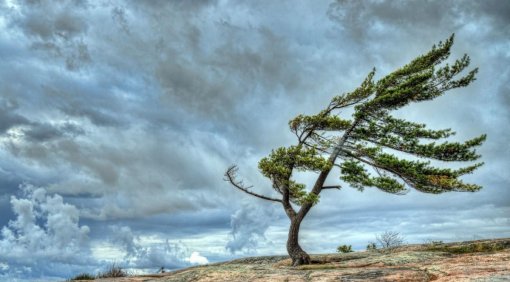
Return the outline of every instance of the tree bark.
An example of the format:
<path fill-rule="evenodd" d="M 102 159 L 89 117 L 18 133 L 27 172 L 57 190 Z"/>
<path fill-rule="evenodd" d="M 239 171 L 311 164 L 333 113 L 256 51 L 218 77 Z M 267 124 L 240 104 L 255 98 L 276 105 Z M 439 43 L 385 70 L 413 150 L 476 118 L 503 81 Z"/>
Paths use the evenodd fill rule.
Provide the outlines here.
<path fill-rule="evenodd" d="M 287 251 L 292 260 L 292 265 L 295 266 L 311 263 L 310 257 L 299 245 L 298 239 L 300 224 L 309 211 L 313 207 L 312 203 L 304 203 L 296 214 L 289 202 L 289 191 L 286 187 L 283 194 L 283 203 L 287 214 L 291 221 L 287 244 Z M 335 147 L 332 153 L 328 159 L 329 162 L 333 165 L 349 135 L 360 122 L 360 118 L 359 117 L 354 120 L 352 125 L 346 131 Z M 332 165 L 330 168 L 322 171 L 319 175 L 311 192 L 319 195 L 332 168 Z"/>
<path fill-rule="evenodd" d="M 291 222 L 289 230 L 287 245 L 287 249 L 288 253 L 292 260 L 292 266 L 296 266 L 306 264 L 310 264 L 310 257 L 301 247 L 298 242 L 299 236 L 299 229 L 303 218 L 297 217 L 298 216 L 291 218 Z"/>

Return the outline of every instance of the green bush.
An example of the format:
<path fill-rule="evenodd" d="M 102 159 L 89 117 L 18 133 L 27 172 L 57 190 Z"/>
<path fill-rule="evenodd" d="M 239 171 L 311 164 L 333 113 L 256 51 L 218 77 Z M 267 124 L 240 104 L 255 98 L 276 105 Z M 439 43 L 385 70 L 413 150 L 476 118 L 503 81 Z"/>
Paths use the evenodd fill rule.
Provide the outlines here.
<path fill-rule="evenodd" d="M 83 280 L 94 280 L 95 278 L 95 276 L 87 273 L 81 273 L 74 277 L 68 280 L 68 281 Z"/>
<path fill-rule="evenodd" d="M 348 253 L 353 252 L 352 247 L 351 245 L 342 245 L 337 247 L 337 252 L 342 253 Z"/>
<path fill-rule="evenodd" d="M 377 250 L 377 246 L 376 243 L 372 242 L 369 242 L 366 248 L 367 251 L 375 251 Z"/>

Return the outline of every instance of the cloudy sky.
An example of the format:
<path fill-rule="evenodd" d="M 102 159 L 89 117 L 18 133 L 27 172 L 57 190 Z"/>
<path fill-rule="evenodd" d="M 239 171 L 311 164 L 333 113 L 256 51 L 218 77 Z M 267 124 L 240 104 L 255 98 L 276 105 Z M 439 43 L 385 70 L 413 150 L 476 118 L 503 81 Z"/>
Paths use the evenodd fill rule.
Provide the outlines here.
<path fill-rule="evenodd" d="M 458 132 L 454 139 L 461 140 L 487 133 L 489 138 L 480 149 L 486 165 L 465 179 L 484 186 L 480 192 L 430 195 L 413 191 L 402 197 L 370 189 L 361 192 L 345 187 L 340 191 L 327 190 L 302 225 L 302 247 L 313 253 L 333 252 L 338 244 L 350 244 L 359 251 L 378 233 L 388 230 L 400 232 L 410 244 L 432 239 L 447 241 L 510 236 L 510 130 L 510 1 L 242 1 L 2 0 L 0 8 L 0 280 L 56 280 L 84 272 L 97 273 L 113 261 L 135 272 L 155 272 L 160 266 L 170 269 L 246 256 L 284 254 L 288 220 L 280 206 L 252 198 L 230 187 L 222 178 L 228 165 L 238 163 L 242 177 L 262 193 L 273 194 L 270 183 L 258 173 L 257 162 L 274 148 L 295 143 L 286 122 L 300 113 L 313 114 L 325 106 L 331 97 L 354 89 L 374 66 L 377 79 L 428 50 L 434 44 L 456 33 L 452 59 L 468 53 L 480 71 L 477 80 L 470 86 L 430 102 L 413 105 L 396 113 L 409 119 L 427 123 L 433 128 L 453 128 Z M 327 182 L 340 185 L 337 171 Z M 304 181 L 312 181 L 313 175 L 302 175 Z"/>

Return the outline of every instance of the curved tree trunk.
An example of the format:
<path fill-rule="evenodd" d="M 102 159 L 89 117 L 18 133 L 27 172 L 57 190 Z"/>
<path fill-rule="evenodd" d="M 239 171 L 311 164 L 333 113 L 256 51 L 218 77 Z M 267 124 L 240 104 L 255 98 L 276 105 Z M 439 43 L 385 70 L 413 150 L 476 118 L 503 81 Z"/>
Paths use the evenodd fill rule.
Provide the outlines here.
<path fill-rule="evenodd" d="M 301 248 L 299 244 L 298 239 L 299 230 L 302 218 L 296 217 L 292 218 L 291 221 L 288 238 L 287 245 L 287 249 L 288 253 L 292 260 L 292 266 L 296 266 L 304 264 L 310 264 L 310 256 Z"/>

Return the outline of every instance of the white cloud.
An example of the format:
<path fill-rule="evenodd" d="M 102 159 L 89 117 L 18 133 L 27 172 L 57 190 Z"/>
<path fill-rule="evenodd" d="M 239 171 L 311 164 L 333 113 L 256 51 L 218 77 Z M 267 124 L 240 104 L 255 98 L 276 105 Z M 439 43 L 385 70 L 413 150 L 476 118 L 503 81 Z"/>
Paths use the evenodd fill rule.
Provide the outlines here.
<path fill-rule="evenodd" d="M 38 188 L 30 185 L 22 186 L 26 198 L 19 198 L 12 196 L 10 202 L 16 218 L 10 221 L 8 225 L 3 227 L 1 232 L 0 249 L 2 249 L 1 257 L 10 259 L 14 259 L 20 262 L 33 263 L 41 259 L 48 258 L 59 261 L 68 261 L 82 248 L 87 245 L 87 236 L 90 230 L 88 226 L 84 225 L 79 226 L 79 210 L 74 206 L 63 202 L 63 198 L 59 195 L 47 195 L 45 188 Z"/>
<path fill-rule="evenodd" d="M 208 259 L 200 254 L 199 252 L 192 252 L 192 253 L 189 258 L 185 259 L 192 264 L 199 265 L 201 265 L 209 263 Z"/>
<path fill-rule="evenodd" d="M 129 226 L 111 226 L 112 236 L 110 240 L 111 244 L 121 249 L 124 253 L 123 263 L 125 264 L 125 267 L 136 269 L 152 269 L 156 267 L 163 267 L 166 269 L 174 269 L 197 264 L 205 264 L 209 262 L 207 258 L 196 251 L 191 252 L 187 245 L 180 241 L 176 242 L 171 242 L 167 239 L 156 236 L 136 236 Z"/>
<path fill-rule="evenodd" d="M 30 185 L 21 186 L 23 197 L 12 196 L 10 202 L 15 218 L 1 229 L 0 242 L 0 261 L 5 261 L 1 266 L 1 272 L 18 273 L 24 276 L 30 276 L 42 272 L 47 272 L 50 267 L 56 264 L 81 266 L 90 263 L 88 259 L 88 235 L 90 231 L 88 226 L 79 224 L 79 210 L 74 206 L 64 202 L 60 195 L 48 195 L 46 189 Z M 53 269 L 54 273 L 65 270 Z"/>

